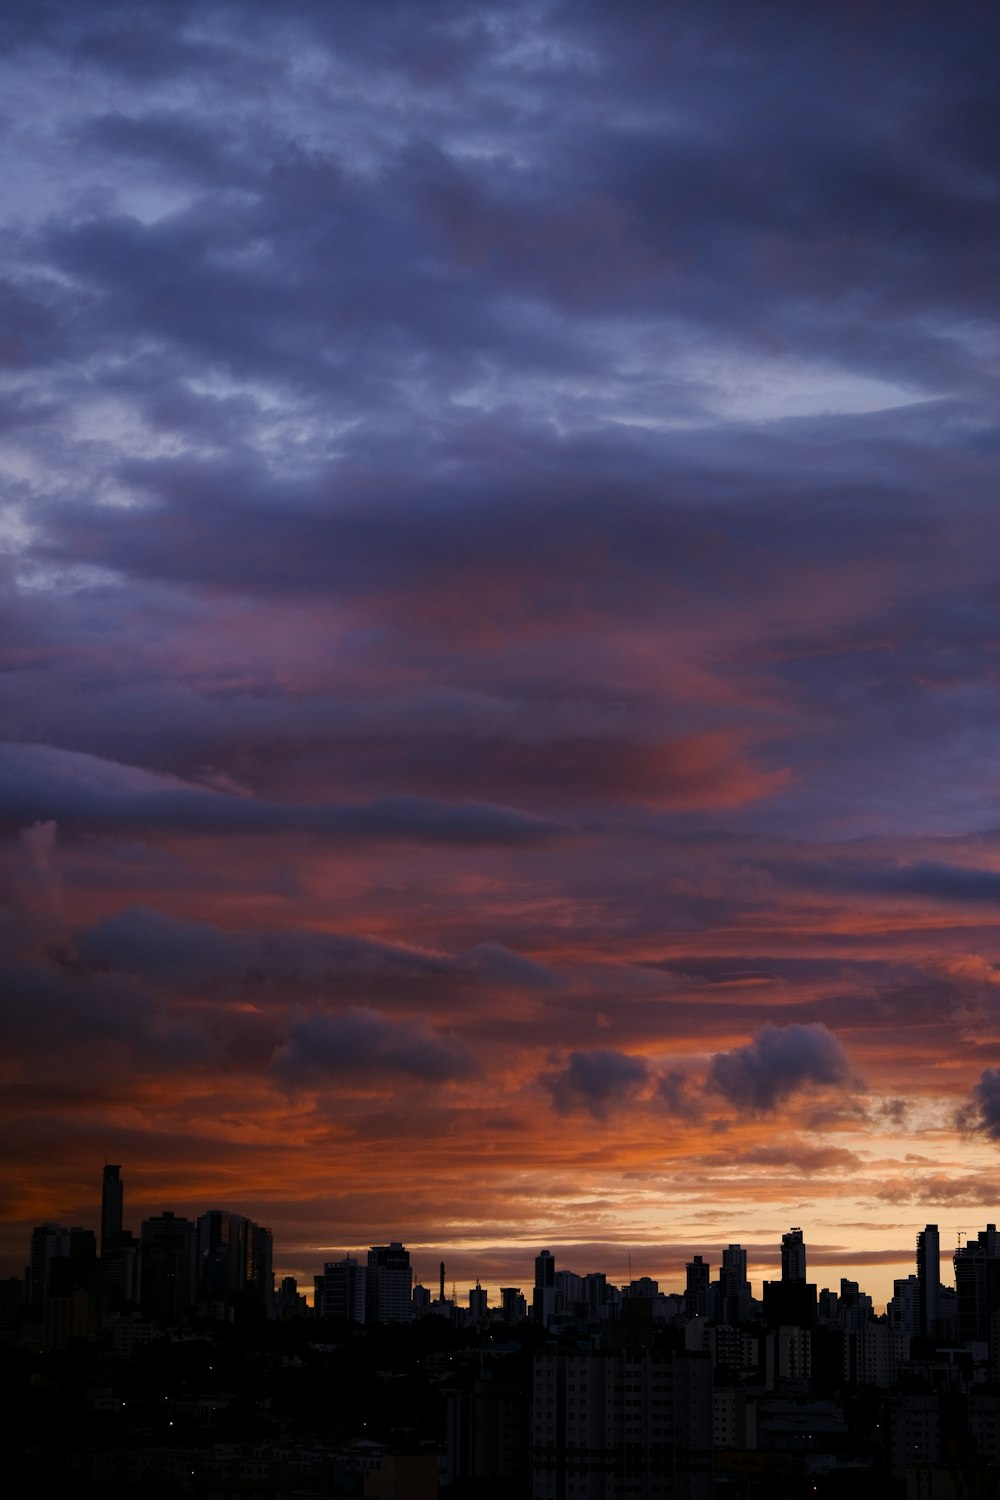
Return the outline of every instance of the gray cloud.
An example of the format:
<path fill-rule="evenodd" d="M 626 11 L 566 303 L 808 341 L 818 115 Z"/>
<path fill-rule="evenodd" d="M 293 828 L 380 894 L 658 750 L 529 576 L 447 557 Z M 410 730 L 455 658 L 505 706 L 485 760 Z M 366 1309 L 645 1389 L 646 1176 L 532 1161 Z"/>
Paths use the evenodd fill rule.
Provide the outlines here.
<path fill-rule="evenodd" d="M 749 1045 L 713 1055 L 707 1078 L 707 1086 L 721 1094 L 739 1109 L 754 1113 L 771 1112 L 793 1093 L 811 1086 L 845 1086 L 850 1078 L 850 1066 L 841 1044 L 825 1025 L 817 1022 L 780 1027 L 767 1022 Z"/>
<path fill-rule="evenodd" d="M 982 1072 L 979 1080 L 972 1089 L 970 1106 L 961 1116 L 960 1123 L 978 1130 L 995 1140 L 1000 1140 L 1000 1068 L 987 1068 Z"/>
<path fill-rule="evenodd" d="M 644 1058 L 606 1049 L 572 1052 L 564 1068 L 548 1075 L 543 1080 L 551 1091 L 555 1107 L 562 1113 L 583 1109 L 602 1120 L 611 1109 L 626 1106 L 645 1086 L 649 1077 L 649 1066 Z"/>
<path fill-rule="evenodd" d="M 423 1081 L 439 1083 L 473 1076 L 477 1070 L 475 1059 L 462 1040 L 454 1034 L 437 1031 L 424 1022 L 394 1021 L 374 1010 L 353 1007 L 335 1015 L 316 1013 L 292 1024 L 287 1041 L 272 1063 L 275 1075 L 284 1084 L 321 1087 L 373 1075 L 400 1074 Z"/>
<path fill-rule="evenodd" d="M 19 825 L 38 820 L 53 820 L 66 828 L 132 829 L 143 832 L 198 831 L 218 835 L 296 832 L 350 841 L 380 839 L 466 845 L 485 843 L 517 844 L 551 838 L 556 826 L 515 810 L 473 802 L 455 803 L 406 796 L 390 797 L 365 805 L 299 804 L 240 797 L 80 754 L 41 745 L 0 747 L 0 817 Z"/>
<path fill-rule="evenodd" d="M 346 993 L 357 999 L 391 994 L 397 1003 L 418 1002 L 432 995 L 439 1004 L 472 993 L 487 999 L 495 990 L 513 988 L 526 993 L 550 990 L 558 978 L 555 972 L 493 942 L 452 954 L 368 938 L 352 933 L 299 930 L 227 930 L 208 922 L 184 921 L 152 908 L 132 905 L 90 927 L 77 930 L 72 941 L 75 957 L 84 968 L 120 971 L 166 987 L 208 987 L 237 992 L 252 991 L 275 1003 L 304 992 L 338 998 Z"/>

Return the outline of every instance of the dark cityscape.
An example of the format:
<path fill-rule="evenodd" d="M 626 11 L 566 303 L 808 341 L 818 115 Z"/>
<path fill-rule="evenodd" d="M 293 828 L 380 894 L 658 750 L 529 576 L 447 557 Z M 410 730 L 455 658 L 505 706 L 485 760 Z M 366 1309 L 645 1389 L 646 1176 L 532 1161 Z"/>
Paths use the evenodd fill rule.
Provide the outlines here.
<path fill-rule="evenodd" d="M 435 1286 L 416 1284 L 408 1250 L 398 1240 L 325 1262 L 307 1289 L 288 1276 L 275 1285 L 271 1231 L 240 1214 L 212 1210 L 187 1219 L 168 1210 L 143 1220 L 137 1235 L 125 1228 L 123 1168 L 111 1163 L 103 1169 L 99 1230 L 44 1223 L 33 1230 L 25 1276 L 3 1282 L 4 1410 L 15 1415 L 6 1444 L 12 1478 L 77 1494 L 245 1497 L 367 1496 L 390 1500 L 507 1496 L 512 1500 L 566 1500 L 575 1497 L 793 1497 L 801 1495 L 984 1496 L 1000 1493 L 1000 1235 L 993 1223 L 954 1250 L 954 1287 L 942 1283 L 939 1226 L 928 1223 L 916 1236 L 914 1266 L 881 1312 L 855 1280 L 816 1290 L 803 1228 L 790 1227 L 776 1249 L 775 1275 L 753 1296 L 745 1248 L 731 1242 L 713 1265 L 697 1253 L 687 1265 L 684 1287 L 667 1290 L 647 1275 L 616 1286 L 601 1269 L 578 1274 L 541 1248 L 530 1285 L 469 1289 L 466 1305 L 448 1293 L 444 1261 Z"/>

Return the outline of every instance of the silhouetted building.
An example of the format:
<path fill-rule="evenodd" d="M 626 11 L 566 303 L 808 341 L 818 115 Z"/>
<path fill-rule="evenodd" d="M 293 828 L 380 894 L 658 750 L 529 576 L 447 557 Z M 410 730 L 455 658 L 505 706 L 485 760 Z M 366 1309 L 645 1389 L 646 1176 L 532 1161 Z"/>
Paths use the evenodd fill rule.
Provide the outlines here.
<path fill-rule="evenodd" d="M 114 1313 L 138 1302 L 140 1297 L 140 1242 L 133 1236 L 123 1231 L 103 1253 L 101 1259 L 101 1275 L 102 1305 L 107 1312 Z"/>
<path fill-rule="evenodd" d="M 501 1302 L 500 1306 L 502 1319 L 505 1323 L 516 1323 L 525 1319 L 527 1315 L 527 1306 L 526 1301 L 519 1287 L 500 1287 Z"/>
<path fill-rule="evenodd" d="M 771 1328 L 787 1327 L 810 1330 L 817 1325 L 817 1289 L 815 1284 L 796 1281 L 765 1282 L 763 1286 L 762 1306 L 764 1322 Z"/>
<path fill-rule="evenodd" d="M 917 1236 L 916 1258 L 918 1287 L 917 1331 L 922 1336 L 934 1337 L 939 1334 L 939 1306 L 941 1285 L 940 1272 L 940 1238 L 937 1224 L 928 1224 Z"/>
<path fill-rule="evenodd" d="M 166 1323 L 178 1322 L 190 1312 L 194 1299 L 196 1272 L 196 1225 L 191 1221 L 167 1211 L 160 1215 L 143 1221 L 140 1232 L 141 1286 L 141 1307 L 148 1317 L 155 1321 Z"/>
<path fill-rule="evenodd" d="M 199 1216 L 196 1228 L 196 1301 L 204 1314 L 231 1321 L 238 1318 L 270 1316 L 274 1312 L 271 1232 L 244 1215 L 213 1209 Z"/>
<path fill-rule="evenodd" d="M 412 1318 L 412 1270 L 408 1253 L 400 1242 L 392 1242 L 388 1245 L 371 1247 L 368 1256 L 366 1283 L 366 1322 L 371 1323 L 409 1322 Z"/>
<path fill-rule="evenodd" d="M 48 1294 L 50 1270 L 52 1260 L 70 1255 L 70 1230 L 53 1223 L 45 1223 L 32 1230 L 30 1251 L 29 1300 L 40 1307 Z"/>
<path fill-rule="evenodd" d="M 529 1426 L 529 1404 L 525 1394 L 517 1385 L 502 1377 L 494 1367 L 488 1366 L 468 1390 L 449 1391 L 446 1400 L 447 1435 L 444 1480 L 448 1486 L 462 1486 L 461 1494 L 478 1494 L 486 1486 L 488 1495 L 509 1494 L 520 1497 L 525 1494 L 528 1480 Z"/>
<path fill-rule="evenodd" d="M 299 1293 L 296 1278 L 292 1276 L 285 1276 L 282 1280 L 275 1296 L 275 1308 L 277 1319 L 284 1321 L 298 1317 L 308 1316 L 310 1311 L 305 1295 Z"/>
<path fill-rule="evenodd" d="M 955 1251 L 954 1258 L 955 1282 L 958 1304 L 958 1338 L 960 1343 L 977 1341 L 990 1342 L 991 1316 L 1000 1308 L 1000 1236 L 991 1222 L 977 1237 Z"/>
<path fill-rule="evenodd" d="M 102 1258 L 123 1232 L 123 1188 L 120 1165 L 105 1164 L 103 1171 L 102 1185 L 100 1253 Z"/>
<path fill-rule="evenodd" d="M 66 1297 L 81 1291 L 91 1297 L 97 1289 L 97 1247 L 96 1236 L 92 1230 L 75 1227 L 68 1231 L 68 1241 L 64 1254 L 51 1257 L 48 1263 L 46 1296 Z"/>
<path fill-rule="evenodd" d="M 316 1277 L 314 1303 L 316 1313 L 320 1318 L 365 1324 L 366 1319 L 366 1295 L 367 1269 L 354 1257 L 348 1255 L 340 1260 L 325 1264 L 322 1275 Z"/>
<path fill-rule="evenodd" d="M 609 1296 L 606 1273 L 602 1272 L 591 1272 L 583 1277 L 583 1296 L 586 1304 L 588 1316 L 592 1318 L 600 1318 L 606 1314 Z"/>
<path fill-rule="evenodd" d="M 802 1229 L 794 1227 L 782 1236 L 781 1249 L 781 1281 L 789 1283 L 806 1282 L 806 1250 Z"/>
<path fill-rule="evenodd" d="M 699 1255 L 695 1255 L 692 1262 L 686 1264 L 685 1312 L 690 1316 L 706 1316 L 708 1311 L 710 1279 L 710 1265 Z"/>
<path fill-rule="evenodd" d="M 665 1500 L 710 1500 L 712 1493 L 711 1461 L 713 1414 L 712 1368 L 708 1355 L 689 1355 L 646 1348 L 584 1354 L 540 1353 L 535 1356 L 532 1416 L 531 1475 L 533 1500 L 617 1500 L 631 1495 Z"/>
<path fill-rule="evenodd" d="M 739 1244 L 731 1244 L 723 1251 L 718 1286 L 718 1303 L 716 1314 L 719 1321 L 731 1324 L 749 1321 L 752 1313 L 751 1289 L 747 1277 L 747 1253 Z"/>
<path fill-rule="evenodd" d="M 540 1252 L 535 1259 L 535 1274 L 532 1304 L 532 1316 L 534 1320 L 547 1328 L 556 1313 L 556 1274 L 555 1259 L 547 1249 Z"/>
<path fill-rule="evenodd" d="M 95 1297 L 97 1286 L 97 1239 L 92 1230 L 76 1227 L 64 1232 L 63 1253 L 50 1255 L 46 1261 L 44 1279 L 44 1291 L 41 1299 L 44 1342 L 49 1349 L 65 1348 L 71 1338 L 87 1336 L 91 1331 L 96 1308 Z"/>
<path fill-rule="evenodd" d="M 5 1327 L 15 1318 L 27 1300 L 27 1284 L 25 1279 L 14 1277 L 0 1278 L 0 1327 Z"/>
<path fill-rule="evenodd" d="M 893 1282 L 893 1295 L 887 1306 L 888 1323 L 891 1328 L 899 1330 L 912 1337 L 917 1334 L 919 1327 L 919 1279 L 915 1274 L 904 1278 L 896 1278 Z"/>

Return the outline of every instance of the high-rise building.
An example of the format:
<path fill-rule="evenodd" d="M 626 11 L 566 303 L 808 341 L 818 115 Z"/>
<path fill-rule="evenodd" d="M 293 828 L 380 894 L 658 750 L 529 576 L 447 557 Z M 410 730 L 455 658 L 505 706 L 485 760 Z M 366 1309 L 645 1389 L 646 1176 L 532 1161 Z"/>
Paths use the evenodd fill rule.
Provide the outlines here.
<path fill-rule="evenodd" d="M 919 1280 L 917 1276 L 911 1275 L 905 1278 L 896 1278 L 893 1283 L 894 1293 L 887 1306 L 888 1326 L 911 1337 L 918 1332 L 920 1315 L 919 1310 Z"/>
<path fill-rule="evenodd" d="M 695 1255 L 692 1262 L 686 1264 L 685 1311 L 688 1316 L 707 1316 L 710 1280 L 710 1266 L 701 1255 Z"/>
<path fill-rule="evenodd" d="M 547 1328 L 555 1314 L 557 1305 L 556 1288 L 556 1272 L 555 1259 L 549 1250 L 545 1249 L 535 1258 L 535 1276 L 532 1301 L 532 1319 Z"/>
<path fill-rule="evenodd" d="M 535 1259 L 535 1275 L 534 1284 L 535 1288 L 544 1287 L 554 1287 L 556 1272 L 555 1260 L 550 1251 L 546 1249 L 541 1251 Z"/>
<path fill-rule="evenodd" d="M 793 1227 L 782 1236 L 781 1249 L 781 1281 L 801 1283 L 806 1281 L 806 1249 L 801 1228 Z"/>
<path fill-rule="evenodd" d="M 326 1263 L 322 1275 L 316 1277 L 314 1303 L 317 1316 L 326 1319 L 364 1324 L 366 1320 L 366 1268 L 354 1257 L 348 1255 L 338 1261 Z"/>
<path fill-rule="evenodd" d="M 29 1296 L 31 1303 L 41 1305 L 48 1296 L 52 1262 L 70 1255 L 70 1230 L 53 1223 L 46 1223 L 32 1230 L 30 1251 Z"/>
<path fill-rule="evenodd" d="M 720 1321 L 730 1324 L 735 1324 L 749 1320 L 751 1313 L 751 1291 L 747 1276 L 747 1251 L 737 1244 L 731 1244 L 723 1251 L 718 1286 L 718 1304 L 717 1314 Z"/>
<path fill-rule="evenodd" d="M 806 1249 L 801 1228 L 794 1227 L 781 1237 L 781 1281 L 763 1283 L 762 1298 L 764 1320 L 772 1328 L 787 1328 L 810 1329 L 815 1326 L 817 1314 L 816 1285 L 806 1281 Z"/>
<path fill-rule="evenodd" d="M 412 1314 L 411 1298 L 413 1274 L 408 1253 L 400 1242 L 391 1242 L 387 1245 L 371 1247 L 368 1254 L 366 1281 L 366 1322 L 371 1323 L 411 1322 Z"/>
<path fill-rule="evenodd" d="M 152 1320 L 169 1324 L 180 1320 L 188 1314 L 194 1302 L 196 1278 L 196 1226 L 194 1222 L 167 1211 L 160 1215 L 143 1221 L 140 1230 L 141 1254 L 141 1304 L 144 1311 Z"/>
<path fill-rule="evenodd" d="M 255 1223 L 247 1220 L 249 1226 L 248 1241 L 248 1260 L 245 1302 L 247 1315 L 271 1317 L 275 1316 L 275 1293 L 273 1263 L 273 1235 L 270 1229 Z"/>
<path fill-rule="evenodd" d="M 917 1236 L 916 1258 L 918 1285 L 918 1332 L 923 1335 L 933 1337 L 939 1333 L 939 1309 L 941 1282 L 940 1275 L 940 1241 L 938 1225 L 929 1223 Z"/>
<path fill-rule="evenodd" d="M 536 1500 L 617 1500 L 632 1496 L 656 1497 L 660 1500 L 710 1500 L 713 1492 L 712 1459 L 713 1394 L 710 1356 L 646 1348 L 586 1353 L 540 1352 L 535 1356 L 531 1424 L 531 1492 Z"/>
<path fill-rule="evenodd" d="M 506 1323 L 514 1323 L 524 1320 L 527 1314 L 527 1307 L 526 1300 L 519 1287 L 500 1287 L 501 1305 L 501 1318 Z"/>
<path fill-rule="evenodd" d="M 103 1171 L 102 1188 L 100 1253 L 102 1258 L 123 1232 L 123 1184 L 121 1178 L 121 1166 L 117 1164 L 105 1164 Z"/>
<path fill-rule="evenodd" d="M 989 1342 L 994 1313 L 1000 1309 L 1000 1237 L 994 1224 L 989 1223 L 974 1241 L 970 1238 L 965 1246 L 957 1249 L 954 1255 L 955 1284 L 958 1304 L 958 1338 L 960 1342 Z"/>

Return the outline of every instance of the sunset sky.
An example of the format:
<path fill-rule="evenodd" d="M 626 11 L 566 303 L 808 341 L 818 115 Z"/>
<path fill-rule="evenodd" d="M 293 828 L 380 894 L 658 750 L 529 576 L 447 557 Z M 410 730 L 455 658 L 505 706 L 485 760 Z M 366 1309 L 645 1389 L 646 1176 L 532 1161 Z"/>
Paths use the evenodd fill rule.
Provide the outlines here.
<path fill-rule="evenodd" d="M 993 5 L 415 0 L 6 1 L 0 15 L 0 123 L 4 162 L 0 264 L 0 937 L 3 1274 L 20 1274 L 35 1223 L 97 1223 L 102 1163 L 121 1162 L 128 1228 L 160 1210 L 238 1209 L 274 1230 L 276 1272 L 310 1280 L 326 1258 L 402 1238 L 422 1279 L 529 1286 L 538 1248 L 569 1268 L 682 1286 L 685 1260 L 742 1242 L 755 1284 L 777 1274 L 780 1234 L 801 1225 L 818 1285 L 854 1275 L 882 1306 L 927 1220 L 940 1223 L 943 1252 L 1000 1215 L 1000 13 Z"/>

